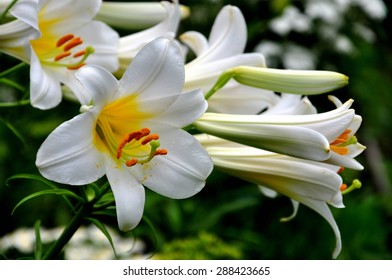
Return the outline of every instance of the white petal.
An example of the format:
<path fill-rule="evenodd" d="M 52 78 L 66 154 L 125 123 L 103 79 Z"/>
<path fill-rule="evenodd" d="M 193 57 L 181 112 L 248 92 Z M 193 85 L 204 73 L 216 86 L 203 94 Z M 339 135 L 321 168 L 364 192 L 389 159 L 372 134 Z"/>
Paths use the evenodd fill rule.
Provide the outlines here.
<path fill-rule="evenodd" d="M 331 157 L 323 162 L 334 165 L 341 166 L 355 170 L 363 170 L 364 168 L 360 163 L 349 155 L 347 156 L 343 156 L 334 152 L 331 152 Z"/>
<path fill-rule="evenodd" d="M 180 19 L 180 11 L 178 1 L 174 3 L 170 3 L 165 1 L 160 2 L 163 4 L 167 12 L 167 15 L 164 21 L 163 21 L 157 25 L 143 31 L 139 32 L 126 36 L 120 38 L 120 43 L 119 52 L 120 56 L 124 55 L 131 58 L 134 57 L 139 50 L 148 43 L 158 37 L 163 36 L 168 33 L 176 33 Z"/>
<path fill-rule="evenodd" d="M 261 193 L 267 197 L 272 198 L 273 198 L 277 197 L 278 193 L 275 191 L 269 188 L 263 187 L 265 186 L 258 185 L 258 187 Z"/>
<path fill-rule="evenodd" d="M 207 40 L 204 35 L 198 32 L 194 31 L 189 31 L 184 33 L 180 36 L 180 40 L 188 46 L 195 54 L 197 56 L 201 55 L 203 53 L 208 50 L 209 45 Z"/>
<path fill-rule="evenodd" d="M 258 114 L 268 107 L 273 107 L 275 103 L 278 103 L 280 99 L 274 92 L 252 87 L 244 86 L 234 81 L 227 85 L 212 96 L 208 101 L 208 111 L 211 112 L 237 114 Z"/>
<path fill-rule="evenodd" d="M 75 117 L 71 120 L 64 123 L 55 129 L 44 142 L 37 153 L 36 165 L 43 176 L 48 179 L 56 182 L 74 185 L 80 185 L 94 182 L 105 174 L 106 168 L 103 154 L 98 151 L 93 143 L 93 139 L 92 135 L 95 123 L 95 119 L 91 113 L 85 113 Z"/>
<path fill-rule="evenodd" d="M 34 1 L 19 1 L 15 3 L 10 12 L 14 17 L 24 22 L 38 31 L 39 30 L 38 21 L 38 6 L 36 2 Z"/>
<path fill-rule="evenodd" d="M 123 231 L 129 231 L 136 227 L 139 223 L 143 215 L 145 199 L 145 191 L 142 185 L 126 170 L 128 169 L 114 166 L 107 170 L 107 177 L 113 192 L 115 199 L 117 217 L 119 228 Z"/>
<path fill-rule="evenodd" d="M 76 34 L 82 38 L 84 42 L 83 46 L 92 46 L 94 49 L 94 53 L 89 56 L 86 61 L 87 64 L 93 64 L 101 66 L 113 73 L 119 66 L 118 54 L 118 50 L 119 36 L 117 32 L 112 29 L 102 22 L 92 21 L 85 25 L 78 28 Z"/>
<path fill-rule="evenodd" d="M 293 208 L 293 212 L 290 216 L 281 218 L 280 221 L 283 222 L 287 222 L 291 220 L 296 217 L 299 207 L 299 202 L 295 200 L 291 199 L 291 201 Z"/>
<path fill-rule="evenodd" d="M 197 121 L 194 124 L 199 131 L 220 137 L 228 140 L 266 150 L 297 157 L 320 161 L 325 160 L 329 158 L 329 143 L 323 135 L 315 131 L 306 128 L 283 125 L 276 126 L 272 125 L 254 125 L 218 123 L 213 123 L 208 121 L 204 121 L 204 117 L 211 113 L 206 113 Z"/>
<path fill-rule="evenodd" d="M 203 93 L 199 90 L 195 90 L 193 91 L 180 94 L 173 104 L 169 107 L 163 112 L 156 116 L 156 120 L 159 122 L 167 123 L 167 124 L 181 128 L 185 126 L 190 124 L 200 117 L 206 110 L 208 105 L 204 97 Z M 159 99 L 155 102 L 159 103 Z"/>
<path fill-rule="evenodd" d="M 225 58 L 242 53 L 245 47 L 247 38 L 247 30 L 245 20 L 240 10 L 234 6 L 228 5 L 223 7 L 216 19 L 211 30 L 209 41 L 210 46 L 209 50 L 197 58 L 194 63 L 198 63 L 203 62 L 203 63 Z"/>
<path fill-rule="evenodd" d="M 79 69 L 75 74 L 76 79 L 80 82 L 90 95 L 90 96 L 93 101 L 95 106 L 102 106 L 107 103 L 114 94 L 118 86 L 118 82 L 116 78 L 108 71 L 100 66 L 92 65 L 88 65 Z M 90 99 L 88 102 L 82 105 L 89 105 Z"/>
<path fill-rule="evenodd" d="M 301 201 L 300 202 L 309 207 L 318 213 L 325 219 L 326 219 L 332 228 L 335 234 L 336 239 L 336 243 L 335 248 L 332 255 L 333 258 L 336 259 L 340 253 L 342 245 L 341 242 L 341 237 L 339 229 L 333 216 L 327 204 L 321 201 L 314 200 L 310 200 L 306 199 Z"/>
<path fill-rule="evenodd" d="M 170 129 L 166 126 L 161 134 L 160 132 L 160 139 L 161 147 L 167 150 L 168 154 L 164 156 L 157 156 L 148 163 L 140 167 L 138 166 L 137 174 L 139 179 L 145 186 L 160 194 L 171 198 L 180 199 L 189 197 L 196 194 L 204 187 L 206 179 L 212 171 L 213 165 L 209 156 L 194 137 L 184 131 L 177 129 Z"/>
<path fill-rule="evenodd" d="M 34 51 L 32 51 L 31 54 L 30 80 L 30 98 L 32 106 L 41 109 L 48 109 L 52 108 L 56 106 L 60 103 L 62 97 L 61 92 L 60 82 L 54 78 L 43 68 Z"/>
<path fill-rule="evenodd" d="M 225 71 L 231 68 L 242 65 L 262 67 L 265 66 L 264 56 L 259 53 L 247 53 L 245 54 L 241 54 L 230 56 L 230 57 L 198 65 L 193 64 L 193 62 L 188 63 L 185 67 L 186 71 L 185 84 L 185 90 L 191 90 L 196 88 L 200 88 L 206 92 L 211 88 L 221 74 Z"/>
<path fill-rule="evenodd" d="M 165 108 L 175 100 L 177 95 L 182 92 L 184 80 L 184 68 L 182 56 L 178 45 L 172 40 L 161 37 L 151 42 L 140 51 L 124 74 L 119 83 L 118 98 L 124 96 L 132 94 L 139 94 L 141 100 L 153 100 L 158 97 L 173 96 L 173 100 L 167 100 L 167 104 L 160 104 L 160 106 Z"/>
<path fill-rule="evenodd" d="M 72 18 L 76 20 L 83 20 L 88 21 L 92 19 L 98 12 L 101 4 L 101 0 L 82 0 L 84 1 L 74 0 L 53 1 L 49 0 L 40 0 L 39 3 L 40 7 L 42 10 L 41 17 L 46 20 L 52 20 L 67 19 Z"/>

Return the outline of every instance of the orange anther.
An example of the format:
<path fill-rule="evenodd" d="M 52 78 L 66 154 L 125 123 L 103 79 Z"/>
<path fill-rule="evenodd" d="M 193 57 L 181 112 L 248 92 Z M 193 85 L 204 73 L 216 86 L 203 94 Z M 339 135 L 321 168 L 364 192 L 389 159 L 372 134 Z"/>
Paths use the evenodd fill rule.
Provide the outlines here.
<path fill-rule="evenodd" d="M 56 56 L 55 55 L 54 61 L 58 61 L 62 59 L 71 55 L 71 52 L 64 52 L 60 54 Z"/>
<path fill-rule="evenodd" d="M 343 173 L 343 172 L 345 169 L 343 166 L 341 167 L 340 168 L 337 173 L 339 174 Z"/>
<path fill-rule="evenodd" d="M 125 162 L 127 163 L 125 163 L 127 167 L 131 167 L 137 164 L 138 162 L 138 160 L 134 158 L 132 159 Z"/>
<path fill-rule="evenodd" d="M 156 150 L 154 155 L 167 155 L 168 151 L 165 149 L 158 149 Z"/>
<path fill-rule="evenodd" d="M 68 51 L 73 48 L 83 43 L 82 39 L 79 37 L 78 37 L 71 39 L 64 47 L 64 51 Z"/>
<path fill-rule="evenodd" d="M 350 150 L 346 147 L 341 147 L 333 145 L 330 145 L 331 150 L 337 153 L 338 154 L 342 155 L 346 155 L 350 153 Z"/>
<path fill-rule="evenodd" d="M 340 136 L 338 136 L 336 140 L 331 143 L 331 145 L 336 145 L 344 143 L 349 139 L 349 135 L 351 132 L 351 130 L 350 129 L 346 129 Z"/>
<path fill-rule="evenodd" d="M 148 143 L 153 140 L 157 140 L 159 139 L 159 135 L 157 134 L 150 134 L 152 135 L 148 135 L 142 140 L 141 144 L 144 145 Z"/>
<path fill-rule="evenodd" d="M 75 66 L 68 66 L 67 69 L 72 70 L 76 70 L 80 68 L 85 65 L 87 64 L 85 63 L 81 63 Z"/>
<path fill-rule="evenodd" d="M 340 191 L 343 191 L 347 189 L 347 185 L 343 183 L 340 187 Z"/>
<path fill-rule="evenodd" d="M 70 40 L 74 38 L 74 35 L 72 34 L 68 34 L 63 36 L 57 41 L 56 46 L 56 47 L 60 47 L 61 46 Z"/>
<path fill-rule="evenodd" d="M 85 50 L 86 49 L 82 50 L 74 54 L 73 57 L 76 58 L 84 55 L 88 52 Z"/>

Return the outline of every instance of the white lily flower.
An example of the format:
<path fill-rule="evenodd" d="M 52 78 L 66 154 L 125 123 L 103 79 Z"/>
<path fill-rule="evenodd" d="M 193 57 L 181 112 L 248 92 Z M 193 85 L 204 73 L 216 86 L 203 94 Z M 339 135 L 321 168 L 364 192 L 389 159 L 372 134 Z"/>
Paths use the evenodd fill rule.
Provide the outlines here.
<path fill-rule="evenodd" d="M 188 46 L 198 56 L 193 60 L 187 63 L 185 67 L 186 71 L 185 85 L 185 89 L 189 90 L 194 88 L 201 87 L 204 92 L 207 92 L 214 84 L 218 78 L 225 70 L 242 65 L 266 67 L 263 55 L 259 53 L 243 53 L 246 45 L 247 37 L 247 29 L 245 20 L 240 10 L 234 6 L 228 5 L 223 7 L 217 16 L 211 30 L 208 40 L 201 33 L 194 31 L 190 31 L 185 33 L 180 36 L 180 40 Z"/>
<path fill-rule="evenodd" d="M 296 157 L 318 161 L 327 161 L 332 164 L 348 167 L 355 169 L 362 169 L 362 166 L 353 158 L 362 150 L 362 145 L 358 144 L 353 135 L 357 130 L 361 122 L 361 117 L 355 114 L 354 110 L 350 108 L 354 100 L 350 100 L 336 109 L 325 113 L 305 115 L 238 115 L 211 113 L 206 113 L 198 120 L 194 123 L 196 128 L 202 132 L 243 144 L 267 150 Z M 354 153 L 350 157 L 350 151 Z"/>
<path fill-rule="evenodd" d="M 341 248 L 341 239 L 339 230 L 337 225 L 328 206 L 329 205 L 340 208 L 344 206 L 342 200 L 342 194 L 340 189 L 342 185 L 342 179 L 337 173 L 340 167 L 322 163 L 301 159 L 278 154 L 238 144 L 208 135 L 203 134 L 194 136 L 203 144 L 213 161 L 216 168 L 226 173 L 256 184 L 264 188 L 263 193 L 273 196 L 275 192 L 282 194 L 292 199 L 294 207 L 294 213 L 289 217 L 283 220 L 291 219 L 295 215 L 298 208 L 298 203 L 301 203 L 309 207 L 321 215 L 331 225 L 336 237 L 336 243 L 333 257 L 336 258 L 340 252 Z"/>
<path fill-rule="evenodd" d="M 180 8 L 179 4 L 177 0 L 174 0 L 173 3 L 166 1 L 161 2 L 166 11 L 166 16 L 164 20 L 158 24 L 152 27 L 142 31 L 125 36 L 121 37 L 120 40 L 118 54 L 120 61 L 120 68 L 118 72 L 119 76 L 126 69 L 136 55 L 146 44 L 160 36 L 167 36 L 168 33 L 174 35 L 177 31 L 178 26 L 181 19 L 180 14 Z"/>
<path fill-rule="evenodd" d="M 157 24 L 162 21 L 164 21 L 167 16 L 167 10 L 165 7 L 165 2 L 111 2 L 103 1 L 100 10 L 95 18 L 104 22 L 115 28 L 120 28 L 126 30 L 139 30 L 147 28 Z M 190 10 L 187 6 L 179 5 L 181 19 L 187 18 L 190 14 Z"/>
<path fill-rule="evenodd" d="M 63 1 L 35 0 L 25 0 L 16 2 L 10 13 L 17 19 L 0 27 L 0 49 L 5 52 L 31 64 L 30 73 L 30 98 L 33 106 L 42 109 L 54 108 L 61 100 L 61 90 L 60 83 L 63 83 L 75 91 L 77 87 L 77 83 L 74 77 L 74 71 L 87 64 L 95 64 L 104 67 L 110 71 L 115 71 L 118 67 L 117 49 L 118 45 L 118 34 L 104 23 L 91 20 L 97 13 L 101 4 L 101 0 L 88 0 L 84 1 L 70 0 Z M 85 103 L 87 96 L 77 96 L 80 102 Z"/>
<path fill-rule="evenodd" d="M 42 145 L 37 154 L 36 164 L 43 176 L 54 181 L 68 184 L 81 185 L 93 182 L 106 174 L 114 194 L 119 226 L 124 231 L 133 229 L 139 222 L 142 216 L 145 197 L 143 185 L 160 194 L 175 199 L 187 198 L 197 193 L 204 187 L 205 181 L 213 167 L 211 160 L 198 141 L 191 135 L 181 129 L 195 120 L 206 110 L 207 104 L 201 91 L 197 90 L 181 94 L 184 81 L 184 67 L 180 49 L 174 41 L 163 38 L 158 38 L 150 43 L 141 50 L 127 70 L 121 80 L 117 81 L 111 73 L 97 66 L 85 66 L 75 74 L 83 89 L 91 95 L 93 101 L 84 104 L 80 109 L 83 113 L 64 123 L 54 130 Z"/>

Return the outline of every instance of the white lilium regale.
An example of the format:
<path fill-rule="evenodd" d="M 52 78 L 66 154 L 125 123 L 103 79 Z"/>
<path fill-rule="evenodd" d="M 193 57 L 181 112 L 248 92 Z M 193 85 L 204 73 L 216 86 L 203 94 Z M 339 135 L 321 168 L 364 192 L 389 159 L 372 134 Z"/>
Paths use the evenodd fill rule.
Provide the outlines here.
<path fill-rule="evenodd" d="M 202 34 L 196 31 L 189 31 L 182 34 L 179 39 L 192 50 L 197 57 L 185 65 L 186 72 L 185 85 L 185 89 L 190 90 L 196 88 L 201 87 L 204 93 L 207 93 L 215 83 L 219 77 L 225 70 L 242 65 L 265 67 L 264 55 L 257 53 L 244 53 L 247 40 L 247 28 L 245 20 L 239 8 L 231 5 L 227 5 L 221 9 L 214 22 L 208 39 Z M 260 111 L 260 104 L 273 102 L 275 96 L 273 92 L 241 85 L 234 81 L 232 81 L 219 91 L 214 94 L 209 100 L 209 111 L 225 113 L 229 112 L 234 113 L 256 113 Z"/>
<path fill-rule="evenodd" d="M 216 168 L 224 172 L 255 184 L 262 188 L 264 193 L 268 190 L 287 196 L 293 201 L 294 208 L 294 212 L 289 218 L 282 218 L 282 222 L 288 220 L 294 217 L 298 208 L 298 203 L 301 203 L 309 207 L 325 218 L 334 231 L 336 239 L 336 243 L 332 258 L 337 258 L 341 250 L 341 239 L 340 232 L 328 205 L 340 208 L 344 207 L 342 199 L 341 187 L 344 186 L 342 179 L 338 174 L 339 166 L 291 157 L 235 143 L 209 135 L 203 134 L 194 136 L 203 144 L 213 161 Z"/>
<path fill-rule="evenodd" d="M 168 14 L 167 4 L 171 5 L 168 1 L 154 2 L 115 2 L 103 1 L 100 9 L 95 19 L 100 20 L 110 25 L 110 26 L 124 30 L 141 30 L 158 24 L 163 21 L 167 20 Z M 187 18 L 190 14 L 190 10 L 188 6 L 181 5 L 179 6 L 181 19 Z"/>
<path fill-rule="evenodd" d="M 166 1 L 161 2 L 166 11 L 166 15 L 165 19 L 158 24 L 145 30 L 121 37 L 119 43 L 118 56 L 120 61 L 120 65 L 119 69 L 116 73 L 116 75 L 122 75 L 125 70 L 139 51 L 143 47 L 148 43 L 158 37 L 162 36 L 166 36 L 169 34 L 175 35 L 181 18 L 180 8 L 178 0 L 174 0 L 173 3 Z"/>
<path fill-rule="evenodd" d="M 45 0 L 24 0 L 16 3 L 10 11 L 16 20 L 0 26 L 0 50 L 30 64 L 30 99 L 33 106 L 42 109 L 49 109 L 58 105 L 62 98 L 61 82 L 73 90 L 80 102 L 85 103 L 88 97 L 83 95 L 78 89 L 74 75 L 74 71 L 87 64 L 99 65 L 110 71 L 115 71 L 118 67 L 117 51 L 119 38 L 117 33 L 104 23 L 92 20 L 102 4 L 100 0 L 86 0 L 82 1 L 74 0 L 55 1 Z"/>
<path fill-rule="evenodd" d="M 354 136 L 360 125 L 362 119 L 350 107 L 354 100 L 349 100 L 336 109 L 325 113 L 302 115 L 238 115 L 211 113 L 206 113 L 193 124 L 199 131 L 232 141 L 286 155 L 323 162 L 359 170 L 364 168 L 353 158 L 365 149 L 364 145 L 359 144 Z"/>
<path fill-rule="evenodd" d="M 206 110 L 207 104 L 201 90 L 182 93 L 184 78 L 184 67 L 180 49 L 174 41 L 164 38 L 158 38 L 142 48 L 119 82 L 109 71 L 97 66 L 84 66 L 75 74 L 81 85 L 91 96 L 92 100 L 81 107 L 82 114 L 62 124 L 51 133 L 42 145 L 37 154 L 36 165 L 43 176 L 53 181 L 75 185 L 81 185 L 93 182 L 106 174 L 115 198 L 119 226 L 122 231 L 130 230 L 138 224 L 142 216 L 145 197 L 143 185 L 164 196 L 177 199 L 189 197 L 197 193 L 204 187 L 205 181 L 213 167 L 211 159 L 197 140 L 191 135 L 181 129 L 195 120 Z"/>

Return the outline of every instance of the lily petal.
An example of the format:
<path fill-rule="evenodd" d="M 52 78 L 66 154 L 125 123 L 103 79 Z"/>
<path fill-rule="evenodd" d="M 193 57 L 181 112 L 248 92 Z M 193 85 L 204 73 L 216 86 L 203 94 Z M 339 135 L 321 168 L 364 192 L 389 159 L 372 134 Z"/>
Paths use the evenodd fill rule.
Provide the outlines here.
<path fill-rule="evenodd" d="M 103 68 L 99 66 L 95 65 L 86 65 L 77 71 L 75 74 L 76 79 L 79 81 L 88 92 L 93 102 L 94 106 L 102 106 L 110 100 L 111 95 L 107 93 L 114 93 L 118 86 L 118 82 L 110 72 Z M 88 105 L 92 101 L 87 99 L 87 102 L 81 103 L 84 105 Z"/>
<path fill-rule="evenodd" d="M 182 91 L 184 80 L 184 68 L 181 53 L 176 43 L 172 40 L 162 38 L 158 38 L 150 43 L 140 51 L 124 74 L 119 83 L 118 94 L 115 98 L 131 95 L 131 94 L 140 95 L 140 100 L 147 105 L 140 104 L 144 108 L 154 113 L 161 111 L 175 101 L 178 95 L 173 93 L 178 93 Z M 153 101 L 163 97 L 167 97 L 164 104 Z"/>
<path fill-rule="evenodd" d="M 203 120 L 208 117 L 206 112 L 194 125 L 199 131 L 246 145 L 279 153 L 318 161 L 322 161 L 328 159 L 330 155 L 329 150 L 329 143 L 323 135 L 313 130 L 302 127 L 297 127 L 286 125 L 254 125 L 218 123 L 212 123 Z"/>
<path fill-rule="evenodd" d="M 142 218 L 145 200 L 145 192 L 143 186 L 126 170 L 116 167 L 112 167 L 107 170 L 107 177 L 113 192 L 115 199 L 117 218 L 120 230 L 125 231 L 131 230 L 137 226 Z"/>
<path fill-rule="evenodd" d="M 157 119 L 161 122 L 174 126 L 181 128 L 195 121 L 207 110 L 208 104 L 204 97 L 203 92 L 199 90 L 192 91 L 180 94 L 173 104 L 164 111 L 157 116 Z"/>
<path fill-rule="evenodd" d="M 49 109 L 54 107 L 58 105 L 61 101 L 61 90 L 60 83 L 45 71 L 42 67 L 34 51 L 31 51 L 31 56 L 30 79 L 30 95 L 31 104 L 35 107 L 41 109 Z"/>
<path fill-rule="evenodd" d="M 96 150 L 93 140 L 92 134 L 95 124 L 95 119 L 91 113 L 85 113 L 75 117 L 71 120 L 64 123 L 55 129 L 44 142 L 38 151 L 36 161 L 36 165 L 43 176 L 48 179 L 65 184 L 80 185 L 91 183 L 102 177 L 105 173 L 106 169 L 105 158 L 103 154 Z"/>
<path fill-rule="evenodd" d="M 157 156 L 148 163 L 143 166 L 133 166 L 139 170 L 135 174 L 144 185 L 154 191 L 160 194 L 171 198 L 180 199 L 189 197 L 199 192 L 205 186 L 205 180 L 211 172 L 213 168 L 212 162 L 209 156 L 196 139 L 191 135 L 179 129 L 166 127 L 161 127 L 160 137 L 161 146 L 167 150 L 168 154 L 164 156 Z"/>

